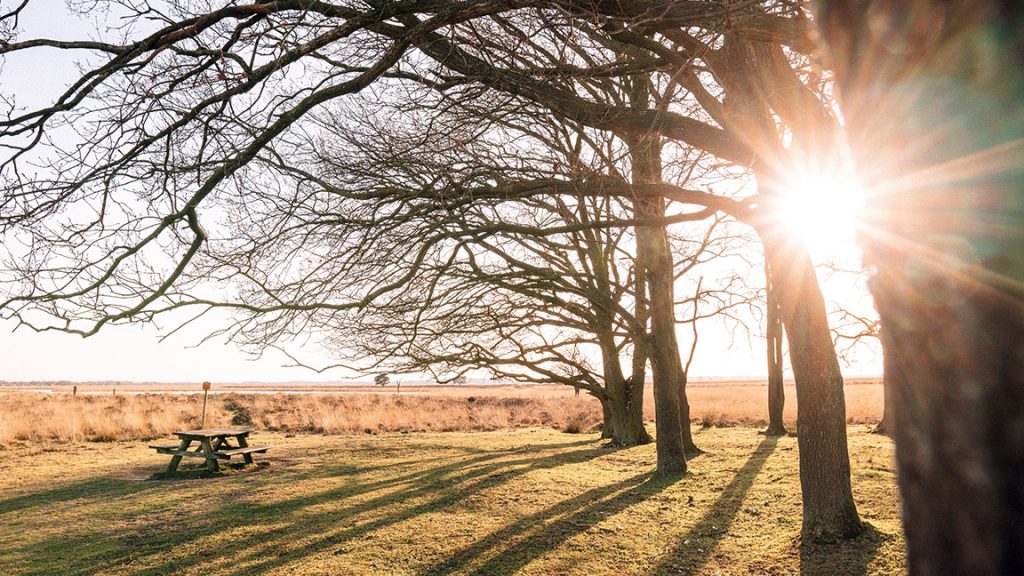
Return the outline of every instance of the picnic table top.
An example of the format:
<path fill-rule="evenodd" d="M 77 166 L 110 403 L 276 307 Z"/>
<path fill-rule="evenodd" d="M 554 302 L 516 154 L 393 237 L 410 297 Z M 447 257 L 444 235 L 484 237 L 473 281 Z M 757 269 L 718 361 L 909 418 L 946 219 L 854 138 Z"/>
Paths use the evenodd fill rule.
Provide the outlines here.
<path fill-rule="evenodd" d="M 174 435 L 190 437 L 202 437 L 211 438 L 227 436 L 237 436 L 246 435 L 254 430 L 251 428 L 216 428 L 212 429 L 205 429 L 186 431 L 182 431 L 174 432 Z"/>

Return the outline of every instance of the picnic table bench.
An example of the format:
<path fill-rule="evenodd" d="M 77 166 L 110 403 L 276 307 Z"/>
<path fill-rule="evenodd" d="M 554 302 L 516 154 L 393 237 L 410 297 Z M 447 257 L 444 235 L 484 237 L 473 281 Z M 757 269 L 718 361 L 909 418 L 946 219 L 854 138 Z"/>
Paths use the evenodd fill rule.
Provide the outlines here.
<path fill-rule="evenodd" d="M 201 458 L 205 459 L 206 467 L 212 472 L 219 471 L 219 460 L 228 460 L 234 456 L 241 455 L 247 463 L 253 463 L 253 453 L 264 453 L 272 447 L 268 445 L 258 446 L 249 446 L 247 438 L 253 429 L 248 428 L 217 428 L 175 432 L 181 441 L 177 444 L 151 445 L 158 453 L 171 455 L 172 457 L 167 469 L 167 473 L 174 473 L 183 457 Z M 199 444 L 192 452 L 189 449 L 194 441 Z M 231 444 L 233 438 L 237 446 Z"/>

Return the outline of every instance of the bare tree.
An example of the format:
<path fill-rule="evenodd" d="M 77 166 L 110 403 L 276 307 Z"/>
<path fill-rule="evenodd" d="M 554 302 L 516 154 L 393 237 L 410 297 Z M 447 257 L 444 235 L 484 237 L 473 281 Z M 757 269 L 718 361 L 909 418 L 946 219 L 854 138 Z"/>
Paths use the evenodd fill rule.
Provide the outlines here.
<path fill-rule="evenodd" d="M 685 379 L 675 335 L 672 256 L 664 224 L 668 199 L 698 207 L 687 219 L 724 212 L 758 227 L 780 288 L 780 314 L 788 336 L 799 401 L 800 452 L 805 535 L 818 540 L 849 536 L 860 528 L 850 489 L 842 385 L 819 289 L 807 252 L 766 221 L 789 160 L 827 140 L 835 122 L 827 101 L 800 67 L 812 45 L 802 5 L 785 2 L 744 3 L 692 2 L 658 4 L 491 2 L 434 3 L 414 0 L 365 7 L 303 1 L 232 5 L 215 11 L 176 2 L 168 8 L 112 3 L 125 23 L 116 41 L 5 40 L 0 52 L 13 57 L 25 49 L 54 48 L 87 54 L 81 75 L 48 105 L 24 111 L 13 105 L 0 126 L 0 139 L 8 152 L 3 164 L 4 197 L 0 222 L 6 256 L 3 310 L 28 326 L 90 335 L 109 323 L 150 320 L 162 314 L 229 309 L 272 318 L 293 308 L 340 314 L 364 306 L 415 278 L 436 246 L 459 241 L 442 233 L 416 251 L 400 251 L 400 238 L 432 231 L 426 219 L 389 224 L 385 216 L 406 210 L 440 213 L 471 203 L 520 196 L 576 193 L 579 189 L 637 198 L 638 255 L 644 266 L 652 324 L 649 345 L 657 406 L 659 470 L 684 471 Z M 629 178 L 510 180 L 477 175 L 453 187 L 432 182 L 378 182 L 369 187 L 322 186 L 326 197 L 281 176 L 281 160 L 309 153 L 294 144 L 330 136 L 309 119 L 327 103 L 352 102 L 351 95 L 370 90 L 399 95 L 409 83 L 463 96 L 493 91 L 591 129 L 609 131 L 629 145 L 632 168 Z M 684 189 L 665 181 L 666 146 L 687 146 L 757 175 L 761 193 L 740 203 L 727 195 Z M 611 78 L 627 79 L 642 73 L 655 74 L 657 91 L 638 81 L 625 99 L 605 101 L 593 96 L 593 87 Z M 352 222 L 354 230 L 379 222 L 374 234 L 317 235 L 326 223 Z M 270 250 L 291 251 L 288 264 L 264 270 L 253 264 Z M 376 264 L 351 275 L 338 274 L 347 264 L 373 252 Z M 289 217 L 256 223 L 252 216 L 280 211 Z M 553 66 L 535 55 L 547 53 L 566 60 Z"/>
<path fill-rule="evenodd" d="M 647 352 L 647 301 L 643 267 L 637 265 L 632 229 L 635 198 L 610 196 L 582 188 L 573 195 L 512 198 L 498 204 L 478 203 L 442 214 L 430 213 L 424 223 L 460 240 L 449 251 L 431 258 L 435 265 L 423 267 L 407 288 L 368 305 L 341 320 L 317 321 L 333 326 L 330 340 L 349 362 L 365 359 L 393 370 L 443 372 L 485 367 L 501 379 L 559 383 L 586 390 L 601 401 L 605 415 L 604 435 L 625 446 L 650 441 L 642 421 Z M 337 116 L 329 120 L 328 132 L 346 134 L 344 143 L 324 147 L 307 173 L 294 166 L 287 169 L 309 181 L 324 182 L 334 173 L 350 175 L 354 164 L 373 172 L 369 180 L 410 183 L 419 180 L 444 182 L 463 171 L 498 179 L 598 176 L 611 180 L 630 170 L 625 146 L 605 134 L 572 126 L 539 110 L 478 95 L 467 102 L 448 95 L 444 114 L 428 114 L 429 123 L 398 126 L 363 118 L 353 123 L 363 127 L 358 133 L 344 129 Z M 699 227 L 695 236 L 672 235 L 674 284 L 695 275 L 695 267 L 735 251 L 735 232 L 723 236 L 719 218 Z M 698 283 L 693 295 L 675 301 L 674 321 L 692 323 L 746 304 L 751 298 L 739 292 L 739 278 L 734 273 L 718 282 Z M 487 137 L 460 142 L 462 132 L 482 133 L 498 124 Z M 407 250 L 432 237 L 422 235 L 402 241 Z M 389 215 L 389 221 L 417 219 L 413 211 Z M 268 333 L 250 332 L 253 343 L 267 344 Z M 439 193 L 452 197 L 458 193 L 450 181 Z M 688 453 L 698 452 L 688 434 L 683 439 Z M 692 219 L 686 213 L 668 216 L 674 223 Z M 692 178 L 699 167 L 693 165 L 679 177 Z M 338 146 L 360 152 L 359 160 L 347 155 Z M 407 112 L 413 104 L 404 100 L 396 106 Z M 427 99 L 420 107 L 434 107 Z"/>
<path fill-rule="evenodd" d="M 879 345 L 881 340 L 881 322 L 874 310 L 863 311 L 838 303 L 830 314 L 834 342 L 838 353 L 846 362 L 854 361 L 862 348 L 868 348 Z M 892 390 L 887 380 L 883 379 L 883 414 L 873 432 L 892 436 L 893 422 Z M 846 274 L 855 274 L 863 278 L 867 275 L 862 271 L 840 270 Z"/>

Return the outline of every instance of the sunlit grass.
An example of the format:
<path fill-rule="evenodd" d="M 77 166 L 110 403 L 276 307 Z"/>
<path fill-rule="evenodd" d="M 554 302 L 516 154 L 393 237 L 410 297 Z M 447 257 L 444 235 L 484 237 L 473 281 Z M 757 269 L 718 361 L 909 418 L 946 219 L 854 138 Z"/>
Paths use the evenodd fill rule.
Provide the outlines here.
<path fill-rule="evenodd" d="M 627 449 L 610 448 L 594 435 L 569 435 L 549 429 L 525 429 L 512 432 L 342 436 L 257 434 L 258 441 L 276 446 L 266 457 L 270 467 L 202 480 L 146 481 L 167 462 L 138 442 L 88 443 L 0 451 L 0 574 L 201 575 L 286 574 L 299 575 L 560 574 L 697 575 L 800 574 L 806 575 L 898 574 L 904 569 L 890 442 L 859 427 L 852 429 L 850 440 L 855 498 L 872 530 L 850 543 L 828 548 L 801 547 L 796 438 L 767 439 L 749 427 L 699 430 L 696 440 L 709 452 L 692 461 L 684 478 L 651 478 L 656 456 L 653 445 Z"/>

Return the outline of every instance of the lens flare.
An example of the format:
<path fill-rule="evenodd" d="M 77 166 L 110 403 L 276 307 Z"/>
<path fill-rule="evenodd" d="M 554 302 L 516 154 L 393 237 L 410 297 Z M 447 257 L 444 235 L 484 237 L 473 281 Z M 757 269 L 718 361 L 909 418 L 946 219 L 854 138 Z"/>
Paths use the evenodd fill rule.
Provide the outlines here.
<path fill-rule="evenodd" d="M 816 259 L 848 255 L 857 252 L 855 239 L 858 219 L 864 207 L 864 191 L 852 176 L 836 172 L 808 171 L 798 173 L 784 184 L 777 206 L 777 216 L 810 251 Z"/>

